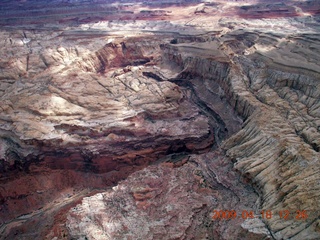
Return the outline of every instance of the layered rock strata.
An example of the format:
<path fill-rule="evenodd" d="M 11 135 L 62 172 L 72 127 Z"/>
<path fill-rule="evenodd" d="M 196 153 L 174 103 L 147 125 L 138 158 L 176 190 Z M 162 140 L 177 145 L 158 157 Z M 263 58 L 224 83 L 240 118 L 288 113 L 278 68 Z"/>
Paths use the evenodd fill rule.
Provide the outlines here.
<path fill-rule="evenodd" d="M 240 218 L 233 219 L 232 221 L 220 219 L 213 220 L 213 209 L 233 209 L 240 213 L 244 210 L 252 212 L 256 197 L 251 189 L 247 189 L 239 180 L 238 175 L 233 172 L 228 158 L 224 158 L 217 152 L 207 154 L 189 156 L 187 164 L 177 165 L 170 162 L 166 162 L 148 167 L 131 175 L 111 190 L 82 200 L 82 204 L 71 209 L 68 218 L 67 225 L 73 237 L 79 239 L 85 237 L 89 239 L 123 239 L 127 238 L 146 239 L 244 239 L 270 239 L 269 231 L 259 219 L 250 219 L 244 220 Z"/>
<path fill-rule="evenodd" d="M 0 114 L 0 200 L 1 238 L 20 239 L 64 238 L 113 239 L 314 239 L 320 238 L 319 217 L 319 164 L 320 114 L 319 19 L 316 2 L 273 4 L 230 3 L 187 3 L 182 7 L 175 3 L 169 3 L 163 11 L 152 9 L 164 7 L 151 3 L 139 5 L 127 4 L 125 12 L 119 12 L 119 6 L 104 4 L 107 10 L 121 15 L 105 15 L 97 23 L 95 18 L 86 18 L 83 25 L 76 12 L 91 9 L 88 15 L 100 14 L 86 4 L 68 10 L 63 18 L 53 10 L 51 14 L 35 9 L 37 17 L 48 16 L 45 23 L 27 15 L 17 19 L 18 10 L 7 8 L 9 16 L 0 20 L 3 26 L 1 47 Z M 212 219 L 214 210 L 235 210 L 238 214 L 236 219 Z M 253 212 L 254 217 L 245 219 L 240 215 L 244 211 Z M 273 213 L 268 217 L 261 215 L 261 211 Z M 79 205 L 75 206 L 83 196 L 89 195 Z M 267 19 L 259 19 L 260 10 Z M 243 18 L 232 18 L 234 13 Z M 15 25 L 26 21 L 24 26 Z"/>
<path fill-rule="evenodd" d="M 142 63 L 146 62 L 153 68 L 151 60 L 154 56 L 149 53 L 154 52 L 155 58 L 159 48 L 156 40 L 152 46 L 133 43 L 138 39 L 134 39 L 124 42 L 107 44 L 96 52 L 80 55 L 81 49 L 60 47 L 56 49 L 40 48 L 39 52 L 31 52 L 29 62 L 34 70 L 22 68 L 20 74 L 10 86 L 4 85 L 2 112 L 1 167 L 1 175 L 5 182 L 11 181 L 11 172 L 18 171 L 33 172 L 42 169 L 58 169 L 98 173 L 108 173 L 112 176 L 123 175 L 136 167 L 141 167 L 164 155 L 174 152 L 200 152 L 214 144 L 214 127 L 210 119 L 197 109 L 196 105 L 189 101 L 177 85 L 168 81 L 157 81 L 143 75 Z M 4 185 L 4 190 L 2 194 L 5 199 L 10 199 L 12 195 L 25 197 L 29 194 L 13 193 L 10 185 Z M 3 209 L 3 214 L 7 216 L 14 213 L 10 207 Z M 16 63 L 21 61 L 18 57 L 8 60 Z M 109 68 L 118 69 L 111 72 Z M 46 68 L 42 69 L 43 64 Z"/>

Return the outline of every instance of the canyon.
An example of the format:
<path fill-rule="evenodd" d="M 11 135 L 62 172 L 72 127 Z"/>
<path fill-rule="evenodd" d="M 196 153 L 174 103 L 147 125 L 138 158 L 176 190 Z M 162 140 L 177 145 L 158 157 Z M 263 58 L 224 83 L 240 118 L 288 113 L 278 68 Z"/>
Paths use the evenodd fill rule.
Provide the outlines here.
<path fill-rule="evenodd" d="M 20 1 L 1 1 L 0 6 L 0 100 L 0 239 L 270 239 L 320 239 L 320 63 L 320 3 L 316 1 L 217 1 L 186 0 L 146 1 L 60 0 L 42 1 L 24 0 Z"/>

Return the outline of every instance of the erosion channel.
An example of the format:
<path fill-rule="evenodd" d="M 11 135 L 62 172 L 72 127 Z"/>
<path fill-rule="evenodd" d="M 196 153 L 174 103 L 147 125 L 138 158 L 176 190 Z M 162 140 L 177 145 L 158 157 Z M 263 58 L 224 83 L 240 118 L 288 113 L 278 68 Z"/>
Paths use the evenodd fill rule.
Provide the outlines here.
<path fill-rule="evenodd" d="M 320 99 L 320 42 L 318 5 L 311 0 L 309 4 L 288 2 L 280 7 L 275 3 L 257 3 L 224 1 L 167 2 L 159 5 L 150 1 L 120 4 L 95 1 L 97 9 L 84 1 L 75 6 L 67 1 L 57 1 L 62 5 L 47 5 L 48 11 L 40 10 L 34 1 L 26 1 L 16 8 L 3 4 L 7 18 L 1 17 L 0 71 L 0 239 L 285 239 L 320 239 L 319 199 Z M 215 210 L 224 211 L 227 215 L 216 216 Z M 257 14 L 262 12 L 264 17 L 260 20 Z M 22 16 L 20 10 L 25 8 L 26 14 Z"/>

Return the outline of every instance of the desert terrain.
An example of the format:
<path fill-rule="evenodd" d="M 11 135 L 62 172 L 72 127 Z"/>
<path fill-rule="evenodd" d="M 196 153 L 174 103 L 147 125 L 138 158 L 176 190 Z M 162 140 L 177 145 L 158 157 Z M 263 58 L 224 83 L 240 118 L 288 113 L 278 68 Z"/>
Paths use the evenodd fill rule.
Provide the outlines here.
<path fill-rule="evenodd" d="M 14 1 L 4 0 L 0 5 L 0 239 L 154 239 L 254 239 L 320 239 L 320 1 L 315 1 L 176 0 L 154 1 L 127 0 L 115 1 L 93 0 L 19 0 Z"/>

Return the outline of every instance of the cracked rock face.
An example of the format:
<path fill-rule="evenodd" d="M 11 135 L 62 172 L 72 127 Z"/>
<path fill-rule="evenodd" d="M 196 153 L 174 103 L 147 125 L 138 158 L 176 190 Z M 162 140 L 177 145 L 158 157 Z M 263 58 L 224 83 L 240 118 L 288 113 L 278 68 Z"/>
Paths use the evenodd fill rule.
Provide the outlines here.
<path fill-rule="evenodd" d="M 222 222 L 212 220 L 212 208 L 220 209 L 225 208 L 238 210 L 252 208 L 257 197 L 250 189 L 246 190 L 243 184 L 239 182 L 237 175 L 232 173 L 227 173 L 230 166 L 225 159 L 217 154 L 210 153 L 190 157 L 187 163 L 181 166 L 175 166 L 171 163 L 164 163 L 148 167 L 131 175 L 111 190 L 82 200 L 82 204 L 71 209 L 68 216 L 67 225 L 72 236 L 78 239 L 85 237 L 92 239 L 212 239 L 224 237 L 242 238 L 251 236 L 251 239 L 259 239 L 269 234 L 264 226 L 266 233 L 251 233 L 250 230 L 254 227 L 242 228 L 240 224 L 247 221 L 236 219 L 230 224 L 222 224 Z M 228 181 L 234 181 L 240 185 L 235 186 Z M 228 198 L 228 202 L 220 201 Z M 229 180 L 224 181 L 225 177 Z"/>
<path fill-rule="evenodd" d="M 1 12 L 0 75 L 0 239 L 320 239 L 319 209 L 320 129 L 319 3 L 315 1 L 258 2 L 242 1 L 184 1 L 178 4 L 173 1 L 152 2 L 128 1 L 124 3 L 98 1 L 42 1 L 1 2 Z M 214 216 L 216 211 L 235 211 L 237 215 L 234 219 L 224 219 L 227 215 Z"/>

